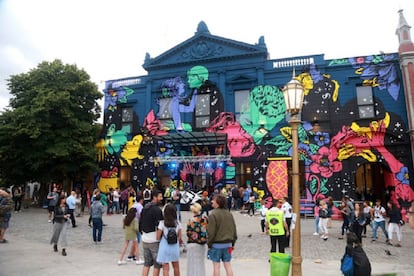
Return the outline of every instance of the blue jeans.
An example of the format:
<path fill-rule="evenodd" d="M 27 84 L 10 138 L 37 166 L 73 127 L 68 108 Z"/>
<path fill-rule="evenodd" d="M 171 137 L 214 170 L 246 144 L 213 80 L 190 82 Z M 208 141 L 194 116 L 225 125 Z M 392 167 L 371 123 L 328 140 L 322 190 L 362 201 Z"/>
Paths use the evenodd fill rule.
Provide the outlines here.
<path fill-rule="evenodd" d="M 181 223 L 181 205 L 179 204 L 175 204 L 175 206 L 177 213 L 177 218 Z"/>
<path fill-rule="evenodd" d="M 319 216 L 315 216 L 315 233 L 319 233 Z"/>
<path fill-rule="evenodd" d="M 101 242 L 102 236 L 103 222 L 102 218 L 92 218 L 93 227 L 92 232 L 93 230 L 93 241 L 96 242 Z"/>
<path fill-rule="evenodd" d="M 385 224 L 385 220 L 378 222 L 374 220 L 373 223 L 373 233 L 372 240 L 376 240 L 377 238 L 377 230 L 379 226 L 382 230 L 386 238 L 387 241 L 388 239 L 388 232 L 386 231 Z"/>
<path fill-rule="evenodd" d="M 343 223 L 341 229 L 341 235 L 343 236 L 348 229 L 349 227 L 349 217 L 347 216 L 343 216 Z"/>
<path fill-rule="evenodd" d="M 118 214 L 120 211 L 120 206 L 119 201 L 114 201 L 113 203 L 115 210 L 116 213 Z"/>

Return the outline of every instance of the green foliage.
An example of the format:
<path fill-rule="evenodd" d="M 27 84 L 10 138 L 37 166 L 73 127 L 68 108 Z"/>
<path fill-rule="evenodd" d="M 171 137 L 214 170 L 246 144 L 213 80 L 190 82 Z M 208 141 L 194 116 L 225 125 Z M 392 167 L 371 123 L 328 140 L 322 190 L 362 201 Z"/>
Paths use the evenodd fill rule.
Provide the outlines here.
<path fill-rule="evenodd" d="M 10 104 L 10 109 L 5 110 L 0 116 L 0 176 L 4 182 L 12 184 L 23 183 L 29 180 L 43 182 L 81 179 L 96 170 L 96 157 L 95 146 L 100 128 L 96 123 L 101 111 L 98 101 L 102 96 L 96 84 L 92 83 L 88 74 L 83 70 L 78 69 L 76 65 L 64 65 L 59 59 L 51 62 L 43 62 L 29 72 L 11 76 L 8 80 L 8 87 L 11 95 Z"/>

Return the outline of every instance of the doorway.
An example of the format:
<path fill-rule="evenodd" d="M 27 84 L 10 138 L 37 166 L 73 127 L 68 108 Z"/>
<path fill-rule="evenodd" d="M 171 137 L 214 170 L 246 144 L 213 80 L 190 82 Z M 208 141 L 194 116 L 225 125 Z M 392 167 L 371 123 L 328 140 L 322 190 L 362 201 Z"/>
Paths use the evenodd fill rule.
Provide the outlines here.
<path fill-rule="evenodd" d="M 360 201 L 368 200 L 374 203 L 376 199 L 380 199 L 383 205 L 389 200 L 389 189 L 386 188 L 385 180 L 387 179 L 387 175 L 391 174 L 387 168 L 380 163 L 365 163 L 357 168 L 355 175 L 355 200 Z"/>

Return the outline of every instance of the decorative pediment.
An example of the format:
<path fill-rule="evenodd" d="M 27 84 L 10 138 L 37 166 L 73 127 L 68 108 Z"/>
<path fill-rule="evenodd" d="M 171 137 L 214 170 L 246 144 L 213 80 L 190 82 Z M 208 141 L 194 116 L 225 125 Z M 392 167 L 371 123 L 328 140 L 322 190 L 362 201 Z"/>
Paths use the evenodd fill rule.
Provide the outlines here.
<path fill-rule="evenodd" d="M 193 37 L 179 44 L 175 47 L 154 58 L 150 58 L 147 54 L 143 67 L 147 70 L 158 68 L 171 65 L 176 65 L 182 63 L 189 63 L 201 60 L 206 61 L 206 60 L 239 58 L 242 56 L 260 56 L 267 57 L 267 49 L 262 36 L 257 45 L 253 45 L 213 35 L 211 35 L 204 23 L 200 22 L 198 30 Z"/>

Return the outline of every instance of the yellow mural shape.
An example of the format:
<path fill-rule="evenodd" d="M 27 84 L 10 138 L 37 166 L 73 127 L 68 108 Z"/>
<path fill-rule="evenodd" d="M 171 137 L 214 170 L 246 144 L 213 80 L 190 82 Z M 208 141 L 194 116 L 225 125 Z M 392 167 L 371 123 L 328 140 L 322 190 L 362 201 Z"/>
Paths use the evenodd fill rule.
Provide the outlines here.
<path fill-rule="evenodd" d="M 141 148 L 141 143 L 143 140 L 143 136 L 141 135 L 135 135 L 132 140 L 127 142 L 121 154 L 121 165 L 126 165 L 125 162 L 130 166 L 132 162 L 133 159 L 143 159 L 144 157 L 145 156 L 139 154 L 140 146 Z"/>
<path fill-rule="evenodd" d="M 99 190 L 103 193 L 108 193 L 110 188 L 116 189 L 114 188 L 118 187 L 118 181 L 117 183 L 118 178 L 100 178 L 99 183 L 98 181 L 98 186 Z"/>
<path fill-rule="evenodd" d="M 108 153 L 105 147 L 105 140 L 103 139 L 99 139 L 99 140 L 95 145 L 95 147 L 98 151 L 98 161 L 101 162 L 104 158 L 105 155 L 108 154 Z"/>

